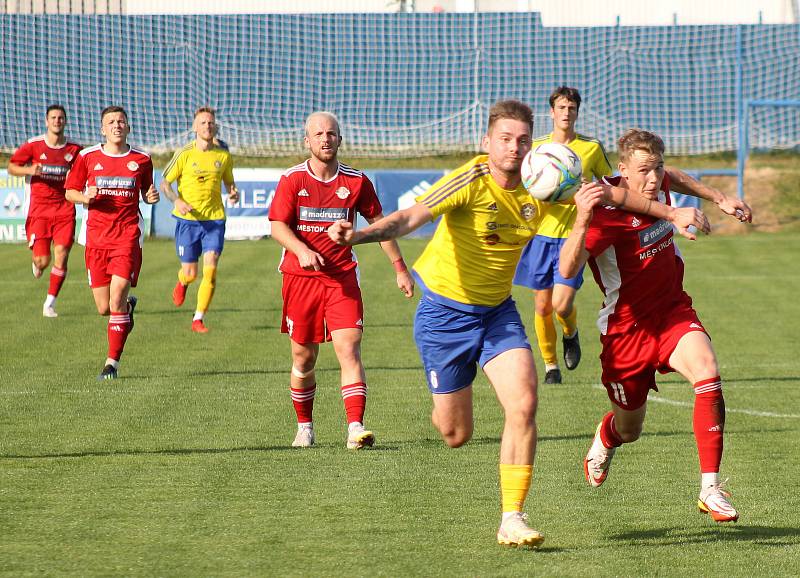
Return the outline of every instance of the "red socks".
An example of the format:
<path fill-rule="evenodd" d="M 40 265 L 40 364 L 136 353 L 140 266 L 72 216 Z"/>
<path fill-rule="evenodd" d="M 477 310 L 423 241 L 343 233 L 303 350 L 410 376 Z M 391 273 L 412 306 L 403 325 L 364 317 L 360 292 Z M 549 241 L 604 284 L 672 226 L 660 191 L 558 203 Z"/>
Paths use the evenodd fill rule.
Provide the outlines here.
<path fill-rule="evenodd" d="M 55 297 L 57 297 L 65 280 L 67 271 L 53 266 L 50 272 L 48 295 Z"/>
<path fill-rule="evenodd" d="M 108 358 L 119 361 L 123 351 L 125 343 L 131 329 L 130 316 L 127 311 L 123 313 L 117 312 L 111 312 L 107 328 L 108 342 L 109 346 L 108 351 Z"/>
<path fill-rule="evenodd" d="M 290 388 L 292 402 L 297 416 L 298 424 L 312 423 L 313 406 L 316 389 L 316 383 L 308 389 Z"/>
<path fill-rule="evenodd" d="M 723 448 L 723 434 L 725 418 L 725 408 L 720 376 L 709 379 L 702 380 L 694 384 L 695 399 L 693 419 L 693 425 L 699 456 L 701 473 L 715 473 L 719 471 Z"/>
<path fill-rule="evenodd" d="M 601 441 L 606 448 L 612 448 L 621 446 L 623 442 L 616 429 L 614 415 L 612 411 L 609 411 L 604 417 L 601 423 L 600 432 Z"/>
<path fill-rule="evenodd" d="M 365 410 L 367 393 L 367 388 L 366 384 L 362 382 L 358 382 L 350 385 L 342 386 L 341 391 L 347 417 L 348 424 L 355 422 L 363 423 L 363 418 Z"/>

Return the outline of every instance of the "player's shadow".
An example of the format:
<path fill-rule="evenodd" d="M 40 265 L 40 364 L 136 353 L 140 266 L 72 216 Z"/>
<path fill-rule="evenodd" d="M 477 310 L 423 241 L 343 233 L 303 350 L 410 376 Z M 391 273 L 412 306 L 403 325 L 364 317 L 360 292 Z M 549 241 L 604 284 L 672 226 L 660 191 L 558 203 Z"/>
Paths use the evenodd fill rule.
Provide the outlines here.
<path fill-rule="evenodd" d="M 222 454 L 270 452 L 278 451 L 295 452 L 301 451 L 306 452 L 331 451 L 335 452 L 344 451 L 341 444 L 332 443 L 326 444 L 316 444 L 314 448 L 298 450 L 289 444 L 279 445 L 244 446 L 225 448 L 186 448 L 110 450 L 102 451 L 57 452 L 34 454 L 0 454 L 0 459 L 24 460 L 47 459 L 82 458 L 128 457 L 155 456 L 172 456 Z M 400 447 L 389 445 L 376 447 L 362 450 L 358 453 L 378 453 L 399 451 Z"/>
<path fill-rule="evenodd" d="M 137 316 L 142 315 L 146 316 L 151 314 L 164 315 L 191 315 L 194 311 L 190 308 L 178 308 L 173 306 L 166 308 L 149 308 L 136 311 Z M 214 313 L 280 313 L 281 309 L 274 307 L 243 308 L 231 307 L 213 308 L 213 310 Z"/>
<path fill-rule="evenodd" d="M 632 546 L 656 546 L 660 547 L 672 545 L 704 544 L 722 541 L 729 542 L 744 542 L 768 546 L 797 546 L 800 535 L 800 527 L 779 527 L 743 524 L 739 525 L 730 523 L 723 526 L 715 524 L 713 526 L 698 528 L 674 527 L 645 530 L 638 530 L 608 535 L 608 539 L 616 549 L 621 543 Z"/>

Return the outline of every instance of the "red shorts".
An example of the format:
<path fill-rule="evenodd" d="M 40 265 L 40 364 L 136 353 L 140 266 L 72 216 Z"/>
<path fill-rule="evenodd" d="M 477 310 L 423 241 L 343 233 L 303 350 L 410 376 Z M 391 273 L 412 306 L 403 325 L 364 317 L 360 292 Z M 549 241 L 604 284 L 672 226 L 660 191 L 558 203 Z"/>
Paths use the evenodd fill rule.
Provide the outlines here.
<path fill-rule="evenodd" d="M 50 244 L 69 248 L 73 245 L 75 230 L 75 216 L 57 216 L 53 217 L 43 216 L 37 217 L 27 216 L 25 227 L 29 247 L 33 252 L 33 256 L 45 256 L 50 255 Z"/>
<path fill-rule="evenodd" d="M 681 304 L 669 312 L 670 316 L 659 323 L 639 323 L 624 333 L 609 335 L 601 335 L 602 351 L 600 356 L 602 368 L 602 380 L 611 401 L 626 410 L 634 410 L 640 408 L 646 401 L 650 389 L 657 390 L 654 372 L 667 373 L 675 370 L 669 365 L 669 359 L 681 338 L 688 333 L 695 331 L 707 333 L 691 305 Z"/>
<path fill-rule="evenodd" d="M 140 247 L 128 247 L 116 249 L 95 249 L 87 247 L 85 251 L 85 261 L 87 269 L 90 288 L 96 288 L 110 285 L 112 274 L 130 280 L 131 286 L 136 287 L 142 263 L 142 251 Z"/>
<path fill-rule="evenodd" d="M 297 343 L 320 343 L 331 340 L 330 332 L 340 329 L 354 328 L 363 329 L 363 304 L 356 271 L 355 269 L 336 276 L 323 275 L 307 276 L 284 274 L 282 291 L 283 299 L 283 316 L 281 326 L 281 332 L 289 334 L 290 338 Z"/>

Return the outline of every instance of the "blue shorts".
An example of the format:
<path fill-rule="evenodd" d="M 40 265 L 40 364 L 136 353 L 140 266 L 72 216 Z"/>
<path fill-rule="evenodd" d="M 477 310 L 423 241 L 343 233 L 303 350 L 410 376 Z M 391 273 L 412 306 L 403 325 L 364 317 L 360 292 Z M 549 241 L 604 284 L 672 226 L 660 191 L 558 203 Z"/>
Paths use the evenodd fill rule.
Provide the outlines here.
<path fill-rule="evenodd" d="M 477 373 L 476 364 L 484 365 L 499 354 L 512 349 L 521 348 L 531 349 L 526 332 L 514 302 L 510 297 L 499 305 L 480 313 L 462 311 L 432 301 L 423 294 L 416 312 L 414 327 L 415 340 L 425 369 L 429 390 L 434 394 L 452 393 L 471 385 Z"/>
<path fill-rule="evenodd" d="M 583 282 L 583 266 L 577 275 L 568 279 L 561 276 L 558 269 L 559 265 L 560 250 L 566 239 L 560 239 L 545 237 L 537 235 L 523 250 L 512 284 L 528 287 L 535 290 L 551 289 L 556 284 L 565 285 L 576 290 L 580 289 Z"/>
<path fill-rule="evenodd" d="M 209 252 L 222 253 L 224 244 L 225 220 L 194 221 L 176 218 L 175 237 L 176 251 L 181 263 L 196 263 L 203 253 Z"/>

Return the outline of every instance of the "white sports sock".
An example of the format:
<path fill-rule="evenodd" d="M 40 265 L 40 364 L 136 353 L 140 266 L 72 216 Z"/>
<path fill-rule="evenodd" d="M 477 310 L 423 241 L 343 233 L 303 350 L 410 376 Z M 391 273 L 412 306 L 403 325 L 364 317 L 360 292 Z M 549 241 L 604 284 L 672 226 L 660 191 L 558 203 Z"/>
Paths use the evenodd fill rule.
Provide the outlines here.
<path fill-rule="evenodd" d="M 196 311 L 193 318 L 193 322 L 195 320 L 202 320 L 204 317 L 204 312 Z"/>
<path fill-rule="evenodd" d="M 49 294 L 48 294 L 44 303 L 45 308 L 46 307 L 54 307 L 54 306 L 56 302 L 56 297 Z"/>
<path fill-rule="evenodd" d="M 716 471 L 711 473 L 701 473 L 701 487 L 705 488 L 718 485 L 719 483 L 719 475 Z"/>

